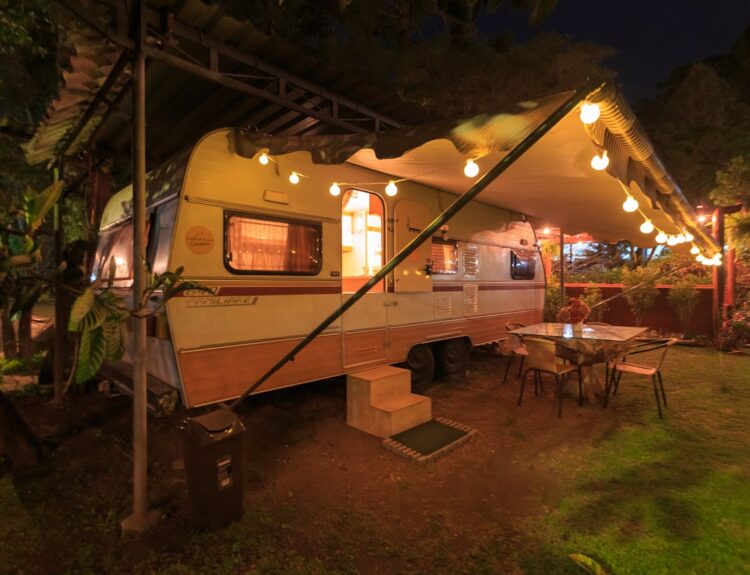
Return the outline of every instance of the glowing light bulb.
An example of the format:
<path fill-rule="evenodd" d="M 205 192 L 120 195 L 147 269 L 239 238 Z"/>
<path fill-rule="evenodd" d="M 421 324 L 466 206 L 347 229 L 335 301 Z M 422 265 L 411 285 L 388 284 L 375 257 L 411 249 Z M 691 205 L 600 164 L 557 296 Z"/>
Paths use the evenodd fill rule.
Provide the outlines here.
<path fill-rule="evenodd" d="M 668 238 L 668 237 L 665 232 L 661 231 L 659 231 L 659 232 L 655 238 L 655 241 L 660 244 L 663 244 L 667 242 Z"/>
<path fill-rule="evenodd" d="M 477 176 L 479 172 L 479 166 L 472 159 L 468 159 L 466 163 L 464 169 L 464 173 L 466 177 L 472 178 Z"/>
<path fill-rule="evenodd" d="M 705 215 L 703 214 L 701 214 L 697 216 L 697 221 L 701 223 L 704 223 L 706 220 L 707 219 Z"/>
<path fill-rule="evenodd" d="M 335 197 L 339 196 L 341 192 L 341 190 L 337 183 L 333 182 L 335 183 L 332 183 L 329 189 L 330 196 L 331 195 Z"/>
<path fill-rule="evenodd" d="M 694 240 L 694 237 L 691 233 L 686 231 L 684 234 L 685 240 L 688 242 L 690 242 Z"/>
<path fill-rule="evenodd" d="M 605 169 L 609 164 L 609 158 L 606 150 L 604 150 L 601 155 L 596 155 L 592 158 L 591 163 L 592 168 L 597 171 L 601 171 Z"/>
<path fill-rule="evenodd" d="M 551 233 L 551 229 L 548 227 L 546 227 L 542 229 L 543 234 L 548 235 Z"/>
<path fill-rule="evenodd" d="M 386 187 L 385 186 L 385 191 L 387 195 L 392 197 L 396 195 L 398 191 L 398 189 L 396 184 L 392 179 Z"/>
<path fill-rule="evenodd" d="M 690 253 L 694 255 L 696 255 L 700 253 L 700 249 L 695 245 L 693 245 L 690 250 Z"/>
<path fill-rule="evenodd" d="M 718 253 L 714 254 L 713 259 L 718 259 L 720 260 L 723 256 L 724 255 L 720 252 L 716 252 Z"/>
<path fill-rule="evenodd" d="M 299 175 L 295 172 L 292 172 L 289 176 L 289 182 L 295 185 L 299 183 L 300 179 Z"/>
<path fill-rule="evenodd" d="M 676 236 L 670 235 L 667 239 L 667 245 L 672 246 L 674 246 L 678 244 L 678 241 Z"/>
<path fill-rule="evenodd" d="M 683 233 L 679 234 L 675 237 L 676 239 L 677 244 L 681 244 L 686 242 L 686 238 L 685 237 Z"/>
<path fill-rule="evenodd" d="M 638 200 L 629 195 L 622 205 L 623 210 L 626 212 L 633 212 L 637 210 L 639 206 Z"/>
<path fill-rule="evenodd" d="M 600 109 L 598 105 L 593 103 L 585 102 L 581 105 L 580 114 L 580 119 L 584 124 L 588 125 L 592 124 L 598 120 L 600 116 Z"/>
<path fill-rule="evenodd" d="M 652 233 L 654 229 L 654 226 L 650 219 L 646 219 L 640 226 L 640 228 L 639 228 L 642 233 L 647 234 Z"/>
<path fill-rule="evenodd" d="M 702 254 L 698 254 L 694 259 L 700 263 L 703 263 L 705 259 L 705 258 Z"/>
<path fill-rule="evenodd" d="M 269 158 L 267 154 L 262 152 L 258 159 L 259 163 L 263 165 L 267 165 L 269 162 Z"/>

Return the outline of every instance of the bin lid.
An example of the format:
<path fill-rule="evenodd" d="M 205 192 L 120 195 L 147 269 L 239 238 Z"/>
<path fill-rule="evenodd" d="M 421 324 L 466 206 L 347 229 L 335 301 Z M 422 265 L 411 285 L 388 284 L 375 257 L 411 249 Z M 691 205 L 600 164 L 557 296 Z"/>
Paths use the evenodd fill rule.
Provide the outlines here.
<path fill-rule="evenodd" d="M 226 409 L 217 409 L 205 414 L 191 418 L 194 423 L 198 424 L 210 433 L 215 433 L 224 431 L 232 427 L 237 419 L 233 412 Z"/>

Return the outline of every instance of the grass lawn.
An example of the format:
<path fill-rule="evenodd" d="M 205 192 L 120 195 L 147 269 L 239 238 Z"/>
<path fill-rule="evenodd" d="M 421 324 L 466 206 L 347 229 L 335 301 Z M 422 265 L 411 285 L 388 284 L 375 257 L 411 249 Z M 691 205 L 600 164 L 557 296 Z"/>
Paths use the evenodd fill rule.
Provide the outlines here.
<path fill-rule="evenodd" d="M 552 416 L 552 397 L 525 399 L 522 408 L 515 407 L 516 385 L 499 386 L 504 360 L 494 357 L 481 360 L 463 389 L 437 393 L 432 402 L 447 413 L 460 393 L 469 402 L 463 421 L 480 429 L 477 438 L 438 461 L 421 467 L 388 453 L 371 438 L 344 426 L 340 396 L 329 399 L 334 411 L 278 421 L 261 410 L 248 416 L 249 441 L 264 443 L 259 430 L 278 423 L 274 437 L 286 433 L 273 449 L 253 452 L 252 461 L 264 461 L 258 476 L 249 478 L 245 519 L 213 534 L 200 532 L 191 525 L 181 476 L 157 448 L 151 470 L 151 496 L 165 515 L 151 535 L 122 540 L 118 521 L 127 515 L 130 502 L 127 419 L 84 430 L 85 452 L 74 437 L 57 450 L 53 475 L 15 486 L 8 477 L 0 478 L 0 573 L 156 573 L 160 574 L 463 573 L 583 574 L 567 555 L 580 552 L 599 561 L 611 575 L 707 574 L 750 573 L 750 359 L 699 348 L 676 348 L 670 351 L 663 373 L 670 406 L 660 421 L 648 379 L 625 375 L 609 410 L 566 402 L 561 421 Z M 512 498 L 527 497 L 527 504 L 504 522 L 486 478 L 495 475 Z M 317 489 L 293 490 L 283 474 L 296 461 Z M 471 420 L 471 409 L 490 409 L 497 409 L 484 425 Z M 356 449 L 342 455 L 336 437 L 348 436 Z M 317 471 L 302 463 L 304 452 L 323 462 Z M 157 444 L 167 424 L 152 423 L 152 436 Z M 318 487 L 329 478 L 331 495 Z M 475 504 L 469 498 L 473 492 L 483 491 Z M 457 483 L 441 487 L 452 476 Z M 252 428 L 253 417 L 264 425 Z M 335 483 L 344 475 L 350 483 Z"/>

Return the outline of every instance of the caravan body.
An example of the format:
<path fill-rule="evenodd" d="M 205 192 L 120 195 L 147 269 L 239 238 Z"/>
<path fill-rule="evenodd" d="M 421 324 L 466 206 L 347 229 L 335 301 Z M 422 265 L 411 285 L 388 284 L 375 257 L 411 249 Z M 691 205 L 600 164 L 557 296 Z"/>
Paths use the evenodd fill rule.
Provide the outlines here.
<path fill-rule="evenodd" d="M 214 293 L 187 293 L 168 302 L 165 315 L 149 322 L 148 373 L 179 389 L 185 406 L 191 407 L 236 398 L 345 301 L 455 199 L 455 195 L 407 181 L 399 182 L 396 197 L 383 192 L 389 176 L 351 164 L 313 165 L 308 152 L 295 152 L 274 158 L 267 164 L 232 153 L 229 130 L 218 130 L 204 137 L 191 151 L 150 174 L 147 181 L 149 222 L 148 261 L 155 273 L 184 267 L 184 277 L 211 287 Z M 521 215 L 474 201 L 454 217 L 433 240 L 422 245 L 382 283 L 376 286 L 315 340 L 260 387 L 259 392 L 399 362 L 419 356 L 421 362 L 462 349 L 461 344 L 481 345 L 504 338 L 506 322 L 540 322 L 546 285 L 533 230 Z M 115 286 L 126 290 L 132 283 L 131 188 L 127 188 L 110 199 L 103 216 L 94 274 L 101 275 L 111 257 L 117 263 Z M 339 182 L 341 196 L 331 196 L 329 186 Z M 300 177 L 296 185 L 288 179 L 293 171 Z"/>

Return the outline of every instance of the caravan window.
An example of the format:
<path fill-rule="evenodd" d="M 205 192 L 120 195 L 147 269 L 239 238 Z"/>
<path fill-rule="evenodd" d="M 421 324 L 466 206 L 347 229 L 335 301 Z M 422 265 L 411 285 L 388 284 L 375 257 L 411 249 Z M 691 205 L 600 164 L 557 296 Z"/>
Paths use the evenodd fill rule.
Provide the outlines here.
<path fill-rule="evenodd" d="M 93 268 L 92 281 L 101 278 L 106 280 L 109 276 L 110 265 L 112 261 L 115 268 L 114 279 L 116 285 L 129 285 L 132 275 L 133 232 L 132 221 L 128 222 L 102 232 L 99 239 Z"/>
<path fill-rule="evenodd" d="M 320 223 L 301 221 L 278 217 L 225 213 L 225 263 L 228 269 L 235 273 L 264 274 L 311 275 L 319 273 L 322 263 L 321 245 L 322 227 Z"/>
<path fill-rule="evenodd" d="M 432 274 L 442 274 L 453 275 L 458 273 L 458 262 L 457 241 L 444 240 L 437 238 L 433 238 L 432 243 L 432 250 L 431 254 L 432 266 Z"/>
<path fill-rule="evenodd" d="M 525 280 L 534 279 L 535 275 L 536 261 L 535 253 L 531 252 L 511 250 L 511 276 L 513 280 L 521 279 Z"/>
<path fill-rule="evenodd" d="M 348 293 L 356 291 L 384 266 L 384 206 L 382 200 L 375 194 L 360 190 L 347 190 L 342 197 L 342 274 L 343 278 L 342 287 L 343 292 Z M 373 287 L 369 292 L 383 292 L 383 281 Z"/>

